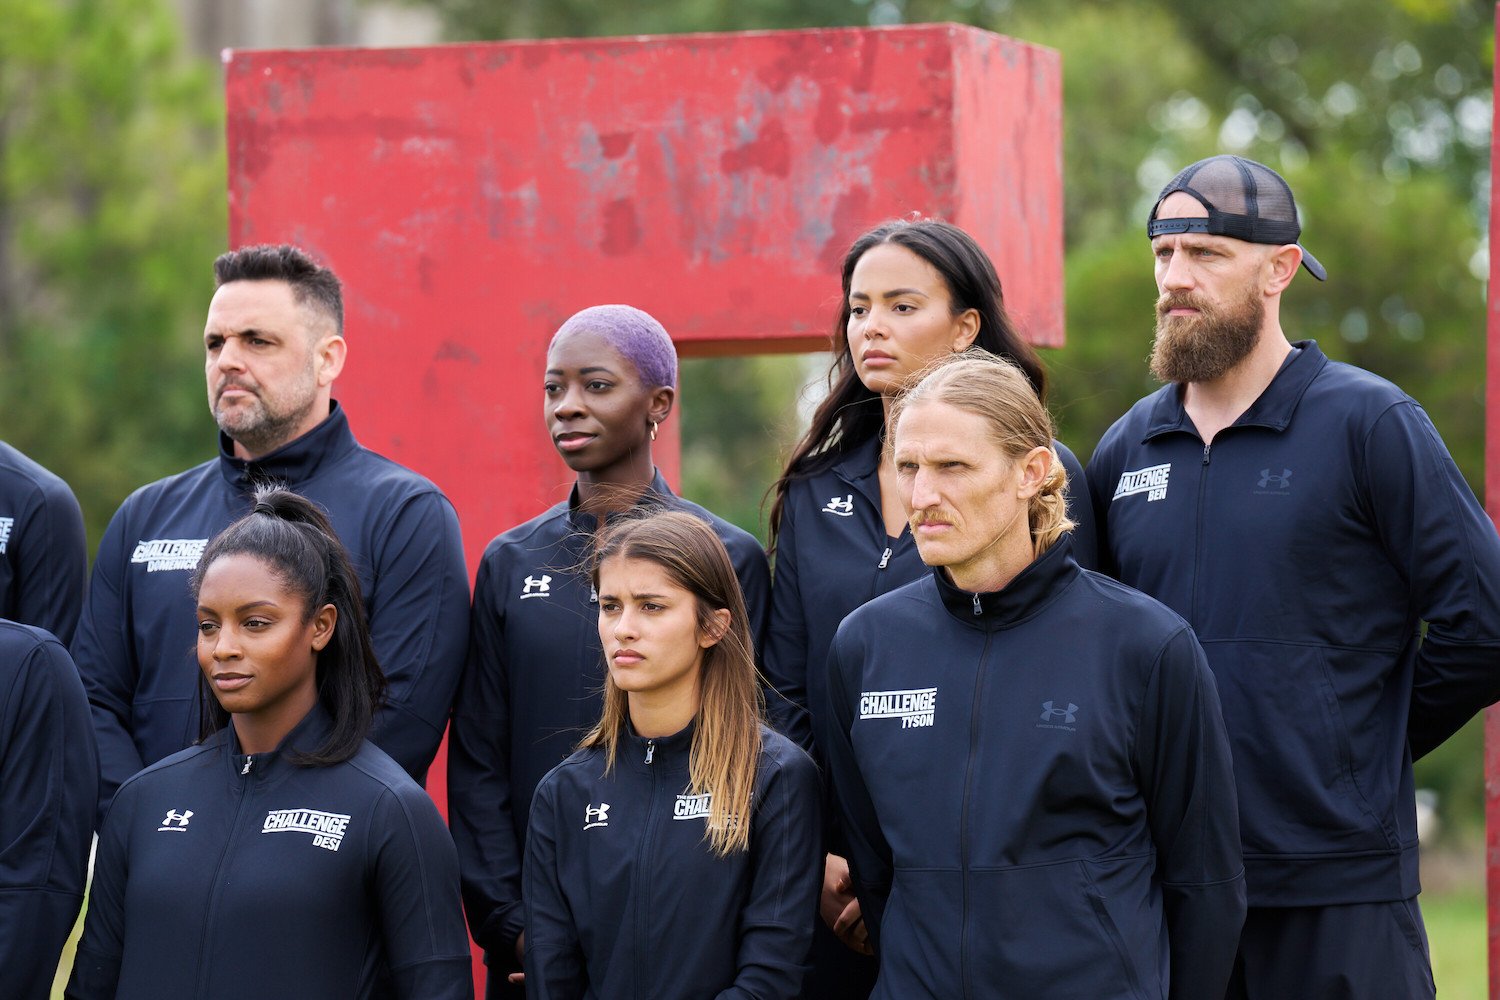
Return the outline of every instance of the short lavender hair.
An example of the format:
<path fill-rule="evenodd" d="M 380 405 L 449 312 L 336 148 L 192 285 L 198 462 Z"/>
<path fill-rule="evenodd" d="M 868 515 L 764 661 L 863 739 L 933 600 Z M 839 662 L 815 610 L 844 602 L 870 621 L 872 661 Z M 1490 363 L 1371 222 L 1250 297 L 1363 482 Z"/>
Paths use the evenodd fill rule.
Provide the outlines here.
<path fill-rule="evenodd" d="M 586 330 L 599 334 L 627 360 L 634 365 L 640 378 L 650 388 L 677 386 L 677 355 L 670 337 L 660 322 L 644 311 L 628 305 L 610 304 L 586 308 L 576 313 L 563 323 L 552 339 L 551 345 L 569 333 Z"/>

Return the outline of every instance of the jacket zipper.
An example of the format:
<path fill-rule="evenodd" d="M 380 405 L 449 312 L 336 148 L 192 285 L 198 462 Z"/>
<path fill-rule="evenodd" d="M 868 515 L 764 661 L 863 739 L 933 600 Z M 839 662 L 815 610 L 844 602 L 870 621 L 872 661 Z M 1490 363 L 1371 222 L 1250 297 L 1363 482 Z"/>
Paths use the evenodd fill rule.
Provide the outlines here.
<path fill-rule="evenodd" d="M 888 566 L 889 560 L 892 554 L 892 550 L 888 545 L 883 552 L 877 567 L 878 570 L 883 570 Z"/>
<path fill-rule="evenodd" d="M 642 832 L 633 878 L 635 883 L 636 911 L 635 927 L 637 940 L 636 954 L 641 960 L 634 962 L 635 997 L 639 1000 L 650 1000 L 648 993 L 643 987 L 642 981 L 643 969 L 651 964 L 650 942 L 655 930 L 655 924 L 650 918 L 650 908 L 645 897 L 653 880 L 645 876 L 657 798 L 658 771 L 651 767 L 651 790 L 648 802 L 648 810 Z M 647 740 L 645 763 L 651 765 L 654 757 L 655 739 Z"/>
<path fill-rule="evenodd" d="M 208 997 L 205 980 L 208 972 L 210 951 L 208 944 L 210 933 L 215 921 L 220 886 L 222 882 L 222 873 L 229 853 L 235 841 L 240 821 L 248 795 L 248 784 L 252 777 L 240 782 L 237 790 L 238 800 L 229 831 L 216 866 L 201 937 L 197 996 Z M 247 755 L 245 764 L 239 773 L 243 776 L 250 774 L 254 756 Z"/>
<path fill-rule="evenodd" d="M 1204 496 L 1206 492 L 1208 470 L 1211 460 L 1212 442 L 1204 444 L 1197 501 L 1197 508 L 1194 514 L 1196 525 L 1195 534 L 1194 571 L 1191 589 L 1190 609 L 1191 613 L 1190 620 L 1195 622 L 1199 621 L 1197 603 L 1199 590 L 1198 581 L 1200 573 L 1203 550 L 1203 522 Z"/>
<path fill-rule="evenodd" d="M 960 974 L 963 998 L 971 997 L 968 955 L 968 919 L 970 910 L 969 861 L 969 807 L 981 715 L 984 669 L 993 634 L 987 627 L 984 646 L 977 667 L 971 714 L 969 748 L 961 812 L 960 838 L 962 902 L 960 940 Z M 975 613 L 979 614 L 978 593 L 975 593 Z"/>

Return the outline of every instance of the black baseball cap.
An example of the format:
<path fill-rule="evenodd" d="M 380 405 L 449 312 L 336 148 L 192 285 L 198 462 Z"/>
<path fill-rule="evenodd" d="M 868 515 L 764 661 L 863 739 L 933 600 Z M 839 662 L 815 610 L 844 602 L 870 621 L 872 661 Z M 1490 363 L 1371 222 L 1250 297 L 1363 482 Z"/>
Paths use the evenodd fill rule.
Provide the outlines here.
<path fill-rule="evenodd" d="M 1198 161 L 1183 169 L 1162 189 L 1148 220 L 1148 237 L 1194 232 L 1231 237 L 1253 243 L 1277 245 L 1298 244 L 1303 253 L 1302 264 L 1317 280 L 1326 280 L 1326 271 L 1319 261 L 1299 243 L 1300 225 L 1293 196 L 1285 180 L 1275 171 L 1260 163 L 1234 155 L 1219 155 Z M 1168 196 L 1179 191 L 1190 194 L 1208 210 L 1208 218 L 1157 218 L 1157 211 Z"/>

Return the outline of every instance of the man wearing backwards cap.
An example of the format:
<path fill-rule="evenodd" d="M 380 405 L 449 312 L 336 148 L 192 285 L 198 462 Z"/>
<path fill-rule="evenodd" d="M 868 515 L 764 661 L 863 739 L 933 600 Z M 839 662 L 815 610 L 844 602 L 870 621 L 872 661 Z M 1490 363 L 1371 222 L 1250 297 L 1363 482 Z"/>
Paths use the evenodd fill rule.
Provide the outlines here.
<path fill-rule="evenodd" d="M 1238 156 L 1214 156 L 1186 168 L 1163 189 L 1148 222 L 1159 294 L 1150 370 L 1166 385 L 1131 408 L 1104 436 L 1087 469 L 1099 527 L 1102 568 L 1167 604 L 1190 621 L 1216 675 L 1234 757 L 1249 905 L 1229 997 L 1408 998 L 1434 996 L 1425 933 L 1415 898 L 1419 890 L 1412 761 L 1438 746 L 1477 711 L 1500 698 L 1500 541 L 1422 408 L 1393 385 L 1363 370 L 1329 360 L 1312 340 L 1289 342 L 1280 325 L 1280 296 L 1301 268 L 1323 281 L 1327 271 L 1304 247 L 1292 192 L 1273 170 Z"/>

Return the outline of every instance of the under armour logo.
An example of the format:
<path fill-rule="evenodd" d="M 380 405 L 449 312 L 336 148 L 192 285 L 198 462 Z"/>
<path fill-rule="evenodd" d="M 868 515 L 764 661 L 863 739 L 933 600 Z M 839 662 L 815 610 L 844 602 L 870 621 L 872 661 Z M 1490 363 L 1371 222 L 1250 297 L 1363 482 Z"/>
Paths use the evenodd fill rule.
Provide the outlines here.
<path fill-rule="evenodd" d="M 187 828 L 190 819 L 194 814 L 192 809 L 179 813 L 174 809 L 168 811 L 163 821 L 163 825 L 158 828 L 158 832 L 182 832 Z"/>
<path fill-rule="evenodd" d="M 831 513 L 843 517 L 852 516 L 853 511 L 852 494 L 847 494 L 843 499 L 836 496 L 831 497 L 826 505 L 822 508 L 822 512 Z"/>
<path fill-rule="evenodd" d="M 1264 489 L 1270 488 L 1280 490 L 1285 490 L 1289 488 L 1289 478 L 1292 474 L 1292 470 L 1284 468 L 1281 475 L 1272 475 L 1269 468 L 1261 470 L 1258 484 L 1259 488 Z"/>
<path fill-rule="evenodd" d="M 552 579 L 551 575 L 544 574 L 539 577 L 529 575 L 525 577 L 523 591 L 521 595 L 521 599 L 540 597 L 550 597 L 550 583 Z"/>
<path fill-rule="evenodd" d="M 1076 714 L 1079 709 L 1077 705 L 1069 702 L 1066 708 L 1054 708 L 1054 702 L 1049 700 L 1042 704 L 1043 711 L 1040 716 L 1041 722 L 1054 722 L 1058 717 L 1062 717 L 1063 723 L 1070 725 L 1076 723 Z"/>
<path fill-rule="evenodd" d="M 608 803 L 601 803 L 597 808 L 591 804 L 586 805 L 584 830 L 608 826 L 608 812 L 610 807 Z"/>

